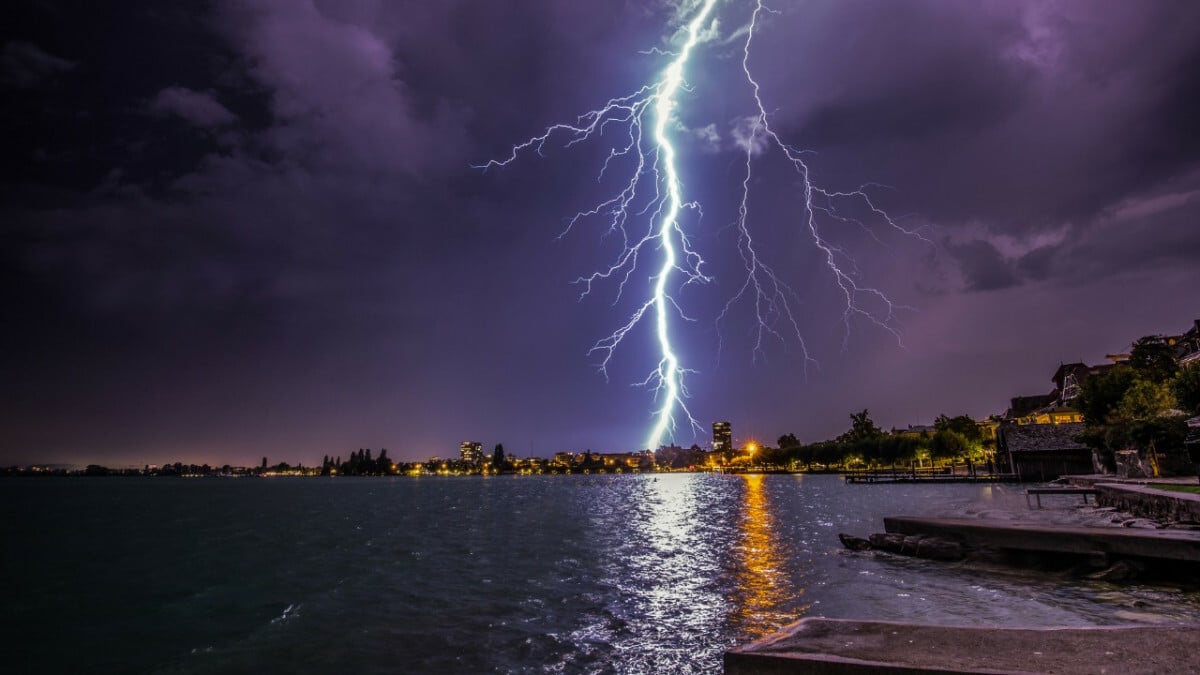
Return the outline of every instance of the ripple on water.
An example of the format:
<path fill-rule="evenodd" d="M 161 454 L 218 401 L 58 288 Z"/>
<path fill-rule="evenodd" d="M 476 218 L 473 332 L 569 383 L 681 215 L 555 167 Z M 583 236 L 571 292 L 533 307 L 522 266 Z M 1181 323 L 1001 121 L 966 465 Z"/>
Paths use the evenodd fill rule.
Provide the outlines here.
<path fill-rule="evenodd" d="M 994 486 L 847 486 L 835 477 L 672 475 L 505 477 L 495 479 L 231 481 L 20 481 L 0 493 L 5 540 L 21 542 L 27 555 L 17 562 L 6 556 L 0 578 L 23 579 L 5 599 L 19 620 L 13 641 L 54 671 L 235 672 L 550 672 L 589 673 L 714 672 L 726 647 L 756 637 L 804 616 L 905 620 L 960 625 L 1089 625 L 1178 621 L 1200 616 L 1200 595 L 1167 587 L 1121 586 L 842 550 L 835 534 L 877 532 L 883 515 L 966 513 L 985 518 L 1010 518 L 1024 497 Z M 1112 515 L 1067 509 L 1047 517 L 1102 520 Z M 72 635 L 78 649 L 57 649 L 62 634 Z"/>

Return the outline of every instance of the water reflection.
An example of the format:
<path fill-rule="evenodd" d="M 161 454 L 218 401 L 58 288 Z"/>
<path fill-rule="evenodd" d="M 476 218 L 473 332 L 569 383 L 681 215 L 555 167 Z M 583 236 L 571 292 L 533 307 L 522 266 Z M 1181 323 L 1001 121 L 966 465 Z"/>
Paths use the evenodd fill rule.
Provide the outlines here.
<path fill-rule="evenodd" d="M 614 671 L 623 673 L 692 672 L 709 670 L 699 665 L 718 662 L 724 645 L 714 635 L 732 609 L 719 581 L 733 531 L 731 520 L 736 508 L 736 497 L 723 478 L 700 474 L 666 474 L 604 483 L 603 490 L 589 490 L 584 496 L 592 524 L 590 535 L 600 557 L 595 580 L 606 591 L 598 597 L 604 607 L 570 635 L 570 643 L 597 646 Z M 570 671 L 590 670 L 572 661 Z"/>
<path fill-rule="evenodd" d="M 718 565 L 719 546 L 717 538 L 706 533 L 708 522 L 702 513 L 711 506 L 701 493 L 707 486 L 702 476 L 692 474 L 663 476 L 648 485 L 649 516 L 637 524 L 645 535 L 644 554 L 651 562 L 649 578 L 644 580 L 651 616 L 660 620 L 684 613 L 704 613 L 719 597 L 714 598 L 708 582 Z"/>
<path fill-rule="evenodd" d="M 734 549 L 737 554 L 735 580 L 732 602 L 734 609 L 731 619 L 737 633 L 755 638 L 766 635 L 799 618 L 794 612 L 797 597 L 804 592 L 794 582 L 787 568 L 787 560 L 781 547 L 778 530 L 763 475 L 741 475 L 744 482 L 738 542 Z"/>

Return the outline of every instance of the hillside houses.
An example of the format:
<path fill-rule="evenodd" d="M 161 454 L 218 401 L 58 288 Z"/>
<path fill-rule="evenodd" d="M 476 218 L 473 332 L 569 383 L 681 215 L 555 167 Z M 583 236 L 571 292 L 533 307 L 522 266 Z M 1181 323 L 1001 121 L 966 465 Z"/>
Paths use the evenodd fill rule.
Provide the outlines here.
<path fill-rule="evenodd" d="M 1018 396 L 1011 399 L 1009 407 L 1000 418 L 996 433 L 997 462 L 1026 479 L 1048 480 L 1064 474 L 1091 473 L 1102 470 L 1102 464 L 1078 438 L 1085 430 L 1083 414 L 1075 405 L 1087 380 L 1122 366 L 1131 358 L 1129 353 L 1108 355 L 1109 363 L 1090 365 L 1082 362 L 1060 363 L 1050 378 L 1052 389 L 1047 393 Z M 1179 335 L 1149 337 L 1151 344 L 1169 346 L 1169 354 L 1181 368 L 1200 361 L 1200 318 L 1186 332 Z M 1188 421 L 1189 433 L 1185 444 L 1200 451 L 1200 415 Z"/>

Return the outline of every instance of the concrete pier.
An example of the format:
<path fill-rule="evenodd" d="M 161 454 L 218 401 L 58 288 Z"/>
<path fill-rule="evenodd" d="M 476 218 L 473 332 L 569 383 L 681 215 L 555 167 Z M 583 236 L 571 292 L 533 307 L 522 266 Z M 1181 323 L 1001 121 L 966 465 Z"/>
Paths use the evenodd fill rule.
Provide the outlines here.
<path fill-rule="evenodd" d="M 1110 527 L 1077 527 L 1020 522 L 951 518 L 926 518 L 900 516 L 884 518 L 885 532 L 909 535 L 925 535 L 961 542 L 968 548 L 995 549 L 1089 556 L 1100 554 L 1122 558 L 1129 557 L 1150 560 L 1196 563 L 1200 561 L 1200 533 L 1178 530 L 1153 530 Z"/>
<path fill-rule="evenodd" d="M 1142 517 L 1163 521 L 1172 521 L 1190 523 L 1200 523 L 1200 495 L 1181 492 L 1170 492 L 1140 485 L 1103 483 L 1098 483 L 1092 487 L 1098 491 L 1098 503 Z"/>
<path fill-rule="evenodd" d="M 836 674 L 923 673 L 1051 673 L 1071 675 L 1106 673 L 1126 675 L 1157 673 L 1200 673 L 1200 625 L 1063 628 L 1005 628 L 937 626 L 879 621 L 862 621 L 810 618 L 793 624 L 782 632 L 725 653 L 724 672 L 728 675 Z"/>

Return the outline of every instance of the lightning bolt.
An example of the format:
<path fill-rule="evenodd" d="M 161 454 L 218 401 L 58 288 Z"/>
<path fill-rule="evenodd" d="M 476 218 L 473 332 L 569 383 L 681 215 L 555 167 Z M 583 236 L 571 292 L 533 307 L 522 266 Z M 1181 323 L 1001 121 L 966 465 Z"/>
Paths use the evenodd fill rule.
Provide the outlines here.
<path fill-rule="evenodd" d="M 603 135 L 611 128 L 618 128 L 620 141 L 610 147 L 596 180 L 626 168 L 614 195 L 570 217 L 560 239 L 585 222 L 598 220 L 607 224 L 603 236 L 619 235 L 623 247 L 608 266 L 573 281 L 581 287 L 580 299 L 589 296 L 597 283 L 615 282 L 618 303 L 643 259 L 659 251 L 659 263 L 651 265 L 650 290 L 623 324 L 593 344 L 588 353 L 600 357 L 596 367 L 605 378 L 616 350 L 637 327 L 651 320 L 659 349 L 660 359 L 643 381 L 634 384 L 651 389 L 656 406 L 646 448 L 659 448 L 667 436 L 673 439 L 681 421 L 697 431 L 704 430 L 687 407 L 686 376 L 696 371 L 684 367 L 671 339 L 672 318 L 691 322 L 671 293 L 684 286 L 713 280 L 701 270 L 705 261 L 692 245 L 684 220 L 685 215 L 703 216 L 698 202 L 685 200 L 672 132 L 681 93 L 689 92 L 684 72 L 696 47 L 716 37 L 715 0 L 690 0 L 681 6 L 681 15 L 691 15 L 675 35 L 676 48 L 669 52 L 655 48 L 641 53 L 669 58 L 668 64 L 652 81 L 628 95 L 612 98 L 597 108 L 578 116 L 573 123 L 557 123 L 511 148 L 509 155 L 474 167 L 483 170 L 506 167 L 529 151 L 541 156 L 548 143 L 561 143 L 564 149 Z M 905 229 L 872 202 L 865 185 L 848 192 L 828 191 L 813 183 L 801 151 L 783 142 L 773 129 L 750 66 L 751 46 L 762 14 L 773 12 L 757 0 L 748 25 L 733 35 L 745 34 L 741 63 L 757 112 L 744 120 L 745 171 L 736 223 L 737 247 L 747 274 L 716 320 L 719 329 L 734 304 L 752 297 L 756 318 L 755 359 L 763 350 L 766 336 L 786 341 L 779 322 L 799 341 L 806 366 L 812 362 L 790 303 L 798 296 L 759 255 L 749 224 L 751 182 L 754 157 L 767 146 L 780 150 L 801 178 L 805 216 L 800 223 L 819 252 L 846 302 L 843 317 L 848 335 L 851 319 L 862 316 L 899 338 L 895 320 L 896 305 L 877 289 L 860 282 L 851 257 L 823 236 L 817 214 L 871 231 L 865 222 L 838 212 L 839 201 L 857 200 L 890 227 L 916 237 L 920 232 Z M 873 301 L 879 308 L 864 306 L 864 300 Z"/>
<path fill-rule="evenodd" d="M 745 150 L 745 169 L 737 218 L 738 248 L 747 272 L 739 289 L 728 301 L 717 320 L 719 328 L 736 302 L 748 296 L 753 298 L 756 320 L 755 357 L 763 353 L 763 339 L 769 336 L 787 342 L 776 326 L 781 322 L 793 333 L 801 348 L 805 367 L 813 363 L 789 300 L 797 295 L 758 254 L 748 223 L 750 192 L 754 157 L 769 148 L 778 149 L 800 177 L 804 208 L 801 225 L 820 254 L 843 298 L 843 349 L 847 344 L 852 318 L 863 318 L 890 333 L 902 347 L 900 334 L 896 324 L 896 310 L 913 308 L 895 303 L 879 289 L 859 282 L 854 260 L 841 248 L 833 244 L 822 235 L 818 220 L 819 213 L 841 223 L 859 226 L 880 242 L 874 231 L 863 220 L 839 214 L 838 202 L 857 201 L 886 226 L 903 234 L 933 244 L 917 229 L 904 228 L 884 210 L 876 206 L 866 190 L 871 187 L 887 187 L 868 183 L 850 191 L 830 191 L 815 184 L 800 150 L 784 142 L 770 125 L 767 111 L 761 96 L 761 88 L 750 67 L 751 47 L 763 13 L 778 13 L 767 8 L 761 0 L 756 1 L 743 43 L 741 65 L 746 82 L 750 85 L 756 112 L 744 120 L 746 136 L 740 141 Z M 840 258 L 849 264 L 850 271 L 843 269 Z M 865 304 L 864 300 L 876 304 L 876 310 Z"/>
<path fill-rule="evenodd" d="M 691 51 L 698 42 L 700 30 L 712 10 L 715 0 L 707 0 L 687 27 L 687 39 L 676 57 L 666 69 L 654 104 L 655 114 L 654 139 L 661 151 L 667 190 L 666 211 L 661 215 L 658 234 L 663 252 L 663 263 L 658 273 L 653 296 L 656 318 L 656 330 L 662 357 L 655 372 L 649 377 L 657 383 L 656 393 L 665 387 L 664 404 L 655 414 L 656 420 L 648 439 L 648 447 L 653 449 L 658 447 L 664 434 L 674 430 L 673 407 L 677 406 L 683 411 L 694 429 L 700 426 L 692 416 L 683 399 L 683 377 L 685 373 L 671 347 L 667 314 L 667 285 L 671 272 L 677 267 L 676 252 L 671 239 L 672 230 L 678 233 L 684 253 L 693 256 L 688 246 L 688 240 L 678 222 L 679 212 L 683 206 L 680 183 L 675 161 L 676 152 L 666 132 L 667 124 L 676 105 L 675 96 L 683 84 L 683 70 Z M 694 264 L 681 271 L 692 274 L 692 278 L 701 278 L 699 270 L 701 260 L 693 258 Z"/>

